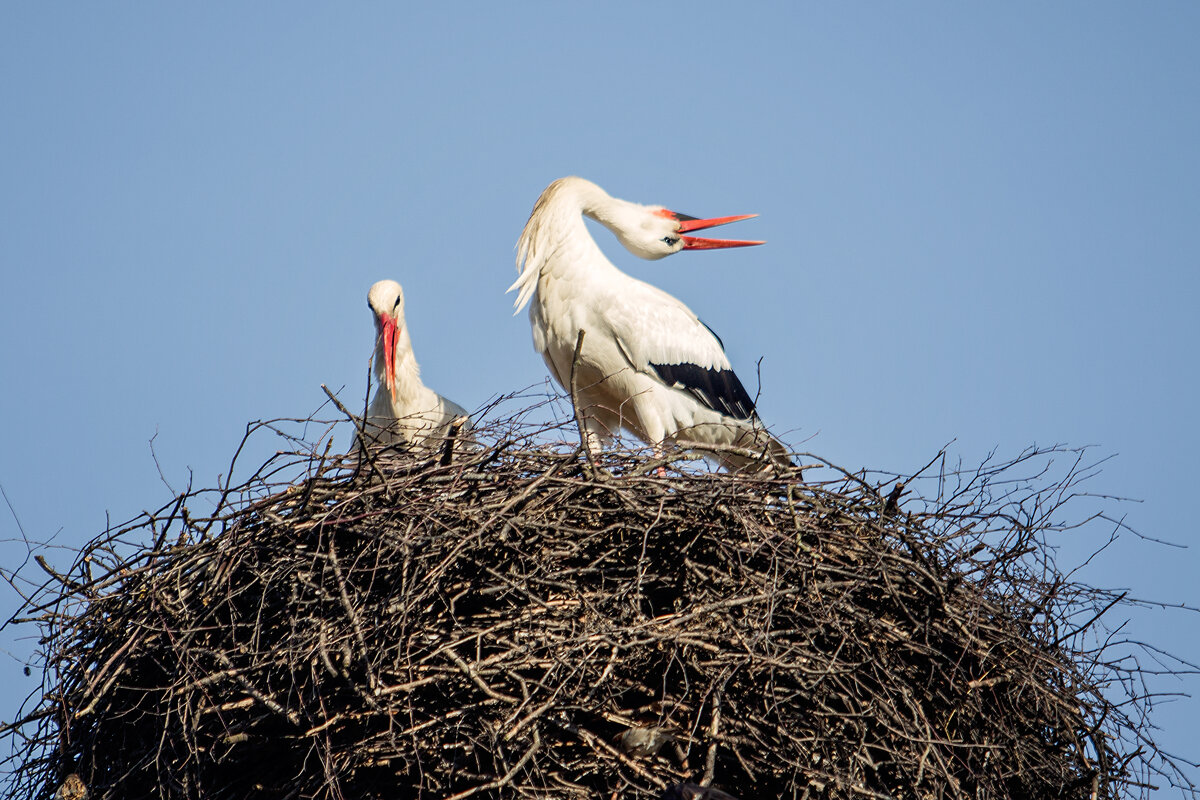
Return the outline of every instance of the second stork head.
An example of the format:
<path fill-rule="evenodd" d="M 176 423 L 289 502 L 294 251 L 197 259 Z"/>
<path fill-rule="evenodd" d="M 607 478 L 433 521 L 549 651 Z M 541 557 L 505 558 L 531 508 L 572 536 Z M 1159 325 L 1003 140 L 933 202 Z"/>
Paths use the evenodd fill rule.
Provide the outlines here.
<path fill-rule="evenodd" d="M 756 217 L 756 213 L 701 219 L 677 212 L 658 205 L 643 205 L 606 196 L 605 201 L 596 202 L 584 211 L 614 233 L 625 248 L 639 257 L 650 260 L 656 260 L 683 250 L 718 249 L 759 245 L 765 242 L 756 240 L 733 240 L 697 237 L 686 234 Z"/>
<path fill-rule="evenodd" d="M 517 265 L 520 275 L 508 291 L 520 290 L 515 305 L 518 311 L 526 306 L 536 290 L 539 276 L 544 268 L 583 270 L 613 266 L 603 255 L 588 232 L 580 215 L 596 220 L 610 230 L 627 250 L 643 259 L 656 260 L 684 250 L 720 249 L 758 245 L 763 241 L 714 239 L 688 235 L 694 232 L 750 218 L 758 215 L 741 215 L 700 219 L 657 205 L 644 205 L 612 197 L 595 183 L 576 176 L 569 176 L 552 182 L 540 196 L 518 241 Z"/>
<path fill-rule="evenodd" d="M 368 294 L 368 304 L 374 316 L 376 331 L 376 369 L 382 368 L 382 378 L 394 401 L 396 393 L 396 364 L 397 346 L 406 340 L 403 291 L 399 283 L 393 280 L 382 280 L 372 285 Z"/>
<path fill-rule="evenodd" d="M 718 249 L 726 247 L 750 247 L 764 242 L 736 239 L 706 239 L 700 236 L 685 236 L 695 230 L 701 230 L 756 217 L 758 213 L 740 213 L 736 216 L 699 219 L 656 205 L 638 205 L 634 203 L 622 203 L 617 214 L 619 221 L 613 221 L 612 217 L 595 215 L 620 241 L 629 252 L 640 258 L 656 260 L 686 249 Z"/>

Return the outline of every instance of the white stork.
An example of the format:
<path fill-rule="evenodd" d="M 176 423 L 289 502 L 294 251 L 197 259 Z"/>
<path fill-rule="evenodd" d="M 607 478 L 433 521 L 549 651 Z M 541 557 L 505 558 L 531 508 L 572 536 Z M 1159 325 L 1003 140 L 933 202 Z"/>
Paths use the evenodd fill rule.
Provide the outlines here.
<path fill-rule="evenodd" d="M 399 443 L 434 448 L 448 436 L 469 432 L 469 416 L 462 407 L 432 391 L 422 383 L 404 316 L 404 295 L 400 284 L 391 280 L 381 280 L 369 289 L 368 303 L 375 321 L 376 341 L 374 355 L 374 371 L 378 385 L 368 410 L 367 433 L 371 440 L 383 444 Z"/>
<path fill-rule="evenodd" d="M 518 243 L 517 265 L 520 276 L 508 291 L 519 290 L 515 305 L 518 312 L 528 303 L 534 343 L 558 383 L 571 393 L 572 362 L 579 331 L 585 336 L 575 370 L 576 401 L 591 443 L 605 442 L 623 427 L 656 448 L 667 440 L 712 456 L 728 469 L 782 467 L 791 464 L 787 448 L 763 429 L 752 400 L 731 367 L 720 339 L 682 302 L 655 287 L 624 274 L 607 260 L 589 233 L 582 216 L 596 220 L 613 232 L 628 251 L 652 261 L 686 249 L 710 249 L 756 245 L 763 242 L 696 238 L 682 234 L 748 218 L 754 214 L 701 220 L 657 206 L 640 205 L 611 197 L 596 184 L 578 177 L 565 177 L 550 184 L 537 201 Z"/>

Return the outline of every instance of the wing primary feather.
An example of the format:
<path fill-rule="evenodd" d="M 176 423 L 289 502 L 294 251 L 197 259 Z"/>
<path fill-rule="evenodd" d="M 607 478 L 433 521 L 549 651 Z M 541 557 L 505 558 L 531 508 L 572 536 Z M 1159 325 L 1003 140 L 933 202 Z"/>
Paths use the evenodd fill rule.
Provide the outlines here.
<path fill-rule="evenodd" d="M 666 384 L 686 391 L 710 409 L 741 420 L 749 420 L 755 415 L 755 407 L 753 401 L 734 372 L 729 369 L 712 369 L 688 363 L 678 364 L 651 364 L 651 368 Z"/>
<path fill-rule="evenodd" d="M 715 330 L 702 320 L 697 318 L 700 324 L 715 338 L 723 353 L 725 349 L 723 341 L 719 335 L 715 331 Z"/>

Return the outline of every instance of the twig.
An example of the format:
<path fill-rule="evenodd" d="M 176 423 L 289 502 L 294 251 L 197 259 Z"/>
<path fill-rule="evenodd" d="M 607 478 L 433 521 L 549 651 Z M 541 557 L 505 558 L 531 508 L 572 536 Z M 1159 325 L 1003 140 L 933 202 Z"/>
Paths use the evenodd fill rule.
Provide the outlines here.
<path fill-rule="evenodd" d="M 600 477 L 591 448 L 591 436 L 585 424 L 584 415 L 578 400 L 578 391 L 576 371 L 585 337 L 585 329 L 579 329 L 571 363 L 569 384 L 570 388 L 570 397 L 581 448 L 592 472 L 593 476 Z"/>

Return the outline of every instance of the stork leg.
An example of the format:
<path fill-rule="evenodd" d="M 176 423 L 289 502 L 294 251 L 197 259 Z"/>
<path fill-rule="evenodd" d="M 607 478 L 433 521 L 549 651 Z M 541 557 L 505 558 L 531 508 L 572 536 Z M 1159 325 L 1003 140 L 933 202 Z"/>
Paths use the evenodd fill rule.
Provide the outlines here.
<path fill-rule="evenodd" d="M 657 460 L 663 458 L 665 453 L 665 448 L 662 442 L 658 441 L 652 448 L 653 459 Z M 659 477 L 667 477 L 667 472 L 665 465 L 661 465 L 656 469 L 655 474 Z"/>
<path fill-rule="evenodd" d="M 601 422 L 591 415 L 585 415 L 583 427 L 586 445 L 593 453 L 600 451 L 604 446 L 608 438 L 608 431 Z"/>

